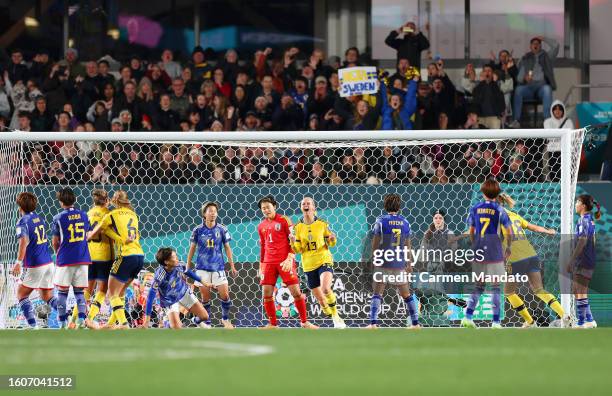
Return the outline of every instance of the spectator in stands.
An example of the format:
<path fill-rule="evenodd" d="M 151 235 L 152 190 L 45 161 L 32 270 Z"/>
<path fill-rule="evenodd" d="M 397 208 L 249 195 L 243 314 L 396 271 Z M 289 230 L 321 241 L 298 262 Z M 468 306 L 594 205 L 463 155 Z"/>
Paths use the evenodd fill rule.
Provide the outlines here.
<path fill-rule="evenodd" d="M 388 100 L 386 83 L 383 80 L 380 85 L 382 104 L 382 130 L 409 130 L 413 128 L 411 118 L 416 110 L 417 104 L 416 94 L 417 88 L 418 76 L 414 76 L 409 82 L 406 91 L 394 89 L 391 90 L 392 94 Z"/>
<path fill-rule="evenodd" d="M 172 50 L 168 49 L 164 49 L 161 55 L 161 61 L 157 64 L 162 70 L 166 72 L 168 76 L 172 79 L 179 78 L 181 77 L 182 69 L 181 65 L 177 62 L 174 61 L 174 56 Z"/>
<path fill-rule="evenodd" d="M 343 68 L 361 66 L 360 62 L 359 61 L 360 54 L 359 50 L 355 47 L 351 47 L 345 51 L 345 58 L 342 65 Z"/>
<path fill-rule="evenodd" d="M 551 110 L 552 116 L 544 121 L 544 129 L 573 129 L 575 128 L 573 120 L 566 114 L 566 108 L 562 101 L 556 99 L 552 104 L 552 108 Z M 560 168 L 561 162 L 560 143 L 559 139 L 549 139 L 547 144 L 548 160 L 548 170 L 550 175 L 549 180 L 555 182 L 560 179 Z"/>
<path fill-rule="evenodd" d="M 129 110 L 132 116 L 131 130 L 137 130 L 141 119 L 144 113 L 144 105 L 142 100 L 136 94 L 136 85 L 134 81 L 129 81 L 124 84 L 123 93 L 113 101 L 112 112 L 112 117 L 118 116 L 122 110 Z"/>
<path fill-rule="evenodd" d="M 52 114 L 48 111 L 47 106 L 46 100 L 44 96 L 40 96 L 35 99 L 35 108 L 31 114 L 31 125 L 32 131 L 51 131 L 55 120 Z"/>
<path fill-rule="evenodd" d="M 232 91 L 232 87 L 230 83 L 225 80 L 224 70 L 220 67 L 216 67 L 213 72 L 213 80 L 217 88 L 217 92 L 223 95 L 228 99 L 230 98 Z"/>
<path fill-rule="evenodd" d="M 87 114 L 87 119 L 92 122 L 96 131 L 108 131 L 110 126 L 109 118 L 110 114 L 108 109 L 103 101 L 96 101 L 90 108 Z"/>
<path fill-rule="evenodd" d="M 192 52 L 192 60 L 190 66 L 192 73 L 192 78 L 196 81 L 202 82 L 205 79 L 211 79 L 212 75 L 212 67 L 206 62 L 205 53 L 201 46 L 196 46 Z"/>
<path fill-rule="evenodd" d="M 471 96 L 474 89 L 478 83 L 476 80 L 476 74 L 475 69 L 472 63 L 468 63 L 465 68 L 463 76 L 461 80 L 461 86 L 465 94 Z"/>
<path fill-rule="evenodd" d="M 137 95 L 142 101 L 142 105 L 143 113 L 147 115 L 151 115 L 155 113 L 158 104 L 152 85 L 151 81 L 148 77 L 143 77 L 140 81 L 138 85 L 137 91 Z"/>
<path fill-rule="evenodd" d="M 17 115 L 18 124 L 16 129 L 20 130 L 18 131 L 28 132 L 32 131 L 31 126 L 31 115 L 29 112 L 25 111 L 20 111 Z"/>
<path fill-rule="evenodd" d="M 547 39 L 542 36 L 531 38 L 530 47 L 530 52 L 526 53 L 521 59 L 517 79 L 518 86 L 515 87 L 513 113 L 514 120 L 510 126 L 516 128 L 520 127 L 520 119 L 522 112 L 523 100 L 537 98 L 542 101 L 544 118 L 550 117 L 550 109 L 552 102 L 552 91 L 556 89 L 556 82 L 554 72 L 554 61 L 559 51 L 559 43 L 552 39 Z M 549 47 L 548 51 L 542 50 L 542 42 L 546 43 Z"/>
<path fill-rule="evenodd" d="M 122 132 L 123 130 L 123 128 L 121 120 L 117 117 L 118 118 L 113 118 L 111 122 L 111 131 L 114 132 Z"/>
<path fill-rule="evenodd" d="M 298 76 L 293 83 L 293 88 L 289 90 L 289 93 L 293 99 L 295 103 L 301 107 L 303 111 L 307 111 L 307 104 L 309 96 L 309 91 L 308 93 L 307 86 L 308 82 L 304 77 Z"/>
<path fill-rule="evenodd" d="M 26 64 L 23 56 L 23 52 L 19 49 L 13 49 L 11 52 L 11 58 L 10 62 L 7 67 L 8 75 L 8 79 L 14 84 L 15 84 L 21 81 L 24 85 L 29 77 L 29 70 Z"/>
<path fill-rule="evenodd" d="M 0 116 L 5 117 L 3 118 L 9 119 L 11 115 L 11 103 L 9 99 L 10 95 L 11 83 L 9 79 L 9 73 L 5 70 L 0 78 Z"/>
<path fill-rule="evenodd" d="M 132 76 L 135 81 L 138 82 L 145 74 L 144 64 L 143 63 L 138 55 L 133 55 L 130 59 L 129 65 L 130 67 Z"/>
<path fill-rule="evenodd" d="M 160 105 L 154 118 L 154 126 L 155 130 L 160 131 L 178 131 L 179 129 L 180 115 L 175 111 L 171 109 L 171 103 L 169 94 L 163 94 L 160 96 L 159 105 Z"/>
<path fill-rule="evenodd" d="M 294 131 L 303 129 L 304 121 L 304 114 L 300 106 L 295 103 L 291 95 L 287 94 L 282 95 L 280 105 L 273 114 L 272 119 L 273 129 L 279 131 Z"/>
<path fill-rule="evenodd" d="M 167 90 L 177 78 L 173 79 L 157 64 L 152 64 L 154 65 L 150 65 L 145 75 L 140 81 L 141 82 L 146 78 L 150 81 L 154 94 L 157 95 L 167 91 Z"/>
<path fill-rule="evenodd" d="M 525 175 L 522 169 L 523 161 L 517 157 L 513 157 L 510 161 L 508 169 L 503 178 L 506 183 L 520 183 L 525 182 Z"/>
<path fill-rule="evenodd" d="M 200 149 L 194 148 L 189 153 L 189 162 L 186 167 L 186 183 L 191 184 L 205 184 L 210 177 L 211 177 L 211 173 L 208 168 L 208 164 L 205 162 L 204 158 Z"/>
<path fill-rule="evenodd" d="M 39 86 L 42 86 L 45 80 L 49 74 L 51 70 L 52 64 L 49 57 L 49 53 L 46 49 L 42 49 L 37 51 L 32 61 L 28 74 L 29 78 L 34 79 Z"/>
<path fill-rule="evenodd" d="M 499 62 L 496 63 L 496 59 L 495 55 L 492 50 L 489 64 L 496 70 L 502 71 L 504 75 L 503 79 L 510 78 L 513 80 L 513 84 L 516 84 L 518 73 L 518 69 L 515 64 L 512 55 L 513 54 L 506 50 L 501 50 L 498 55 Z"/>
<path fill-rule="evenodd" d="M 53 129 L 54 131 L 63 132 L 72 132 L 72 128 L 70 123 L 71 119 L 71 114 L 65 111 L 63 111 L 58 114 L 56 124 Z"/>
<path fill-rule="evenodd" d="M 450 181 L 449 177 L 446 174 L 446 168 L 442 165 L 441 164 L 436 168 L 434 176 L 430 179 L 429 183 L 434 184 L 448 184 Z"/>
<path fill-rule="evenodd" d="M 85 69 L 83 65 L 79 62 L 78 57 L 78 53 L 77 49 L 73 48 L 68 48 L 65 53 L 65 59 L 59 63 L 67 68 L 70 75 L 75 77 L 80 75 L 81 76 L 85 76 Z"/>
<path fill-rule="evenodd" d="M 334 107 L 335 98 L 329 93 L 327 79 L 323 76 L 318 76 L 315 80 L 315 87 L 311 95 L 309 95 L 306 104 L 308 114 L 315 114 L 321 119 L 328 111 Z M 302 81 L 306 81 L 303 78 Z"/>
<path fill-rule="evenodd" d="M 429 48 L 430 44 L 428 40 L 417 28 L 415 22 L 408 21 L 402 26 L 395 30 L 391 31 L 385 40 L 385 44 L 393 48 L 397 51 L 397 59 L 404 58 L 409 60 L 410 64 L 420 70 L 421 64 L 421 52 Z M 403 34 L 402 38 L 398 37 Z"/>
<path fill-rule="evenodd" d="M 97 65 L 98 67 L 98 73 L 100 81 L 100 86 L 103 87 L 107 84 L 115 84 L 115 78 L 110 72 L 110 66 L 107 60 L 102 59 L 98 61 Z M 100 93 L 102 90 L 100 88 Z"/>
<path fill-rule="evenodd" d="M 223 69 L 225 80 L 231 83 L 235 81 L 239 69 L 238 60 L 238 54 L 234 49 L 230 49 L 226 51 L 224 58 L 217 66 Z"/>
<path fill-rule="evenodd" d="M 175 78 L 172 83 L 172 93 L 170 96 L 171 106 L 170 104 L 171 109 L 177 112 L 182 119 L 187 118 L 187 113 L 191 104 L 191 99 L 185 92 L 185 86 L 184 81 L 180 78 Z"/>
<path fill-rule="evenodd" d="M 472 105 L 468 110 L 467 115 L 467 119 L 465 123 L 463 125 L 463 129 L 485 129 L 487 128 L 483 124 L 479 123 L 479 110 L 476 106 Z"/>
<path fill-rule="evenodd" d="M 485 65 L 480 76 L 480 81 L 473 90 L 473 104 L 477 105 L 479 110 L 479 122 L 486 127 L 492 129 L 501 129 L 501 118 L 505 109 L 505 105 L 504 96 L 497 82 L 497 75 L 493 73 L 493 68 L 489 65 Z"/>

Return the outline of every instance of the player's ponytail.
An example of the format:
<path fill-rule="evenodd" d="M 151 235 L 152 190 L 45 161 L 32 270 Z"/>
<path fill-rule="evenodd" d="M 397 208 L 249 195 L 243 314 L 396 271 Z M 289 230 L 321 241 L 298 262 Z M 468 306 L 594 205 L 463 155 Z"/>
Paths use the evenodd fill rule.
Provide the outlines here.
<path fill-rule="evenodd" d="M 497 198 L 498 203 L 502 204 L 502 205 L 511 209 L 515 206 L 515 202 L 509 194 L 505 193 L 500 193 Z"/>
<path fill-rule="evenodd" d="M 601 217 L 601 208 L 599 202 L 595 201 L 594 202 L 595 207 L 596 205 L 597 210 L 594 215 L 595 220 L 599 220 Z"/>
<path fill-rule="evenodd" d="M 592 196 L 588 194 L 583 194 L 579 196 L 578 196 L 577 200 L 581 202 L 585 207 L 587 212 L 591 212 L 595 206 L 598 210 L 594 213 L 593 218 L 597 220 L 601 218 L 601 209 L 600 204 L 596 201 L 594 200 L 593 196 Z"/>
<path fill-rule="evenodd" d="M 112 204 L 117 207 L 124 207 L 133 210 L 133 208 L 128 197 L 127 192 L 123 191 L 124 190 L 120 190 L 116 192 L 115 192 L 111 201 Z"/>

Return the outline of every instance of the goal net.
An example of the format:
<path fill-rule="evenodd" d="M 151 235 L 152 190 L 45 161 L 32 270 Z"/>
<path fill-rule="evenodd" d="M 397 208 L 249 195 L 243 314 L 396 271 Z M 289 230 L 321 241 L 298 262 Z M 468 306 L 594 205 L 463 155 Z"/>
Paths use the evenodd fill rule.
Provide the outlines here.
<path fill-rule="evenodd" d="M 23 190 L 35 193 L 39 201 L 37 212 L 49 223 L 59 209 L 54 193 L 61 187 L 70 186 L 77 193 L 77 206 L 87 211 L 92 206 L 91 191 L 99 187 L 111 193 L 126 190 L 140 218 L 141 243 L 145 252 L 145 268 L 126 293 L 126 308 L 132 327 L 142 322 L 146 297 L 156 266 L 154 255 L 159 247 L 172 246 L 185 261 L 192 230 L 203 221 L 199 210 L 206 200 L 219 203 L 219 221 L 229 228 L 238 276 L 229 280 L 233 324 L 242 327 L 260 326 L 265 322 L 257 273 L 259 254 L 257 227 L 262 218 L 257 203 L 262 196 L 274 195 L 280 212 L 299 222 L 301 198 L 308 196 L 316 201 L 317 215 L 329 223 L 339 242 L 331 249 L 334 259 L 334 286 L 340 314 L 350 328 L 368 325 L 373 272 L 370 231 L 376 218 L 383 213 L 383 196 L 396 192 L 403 200 L 402 214 L 410 221 L 413 247 L 433 247 L 455 251 L 469 248 L 469 238 L 432 238 L 428 233 L 436 210 L 444 211 L 445 233 L 459 236 L 467 232 L 466 217 L 470 206 L 481 200 L 480 184 L 488 178 L 496 178 L 517 203 L 514 210 L 530 222 L 554 229 L 562 235 L 571 233 L 573 205 L 583 130 L 477 130 L 469 131 L 396 131 L 193 133 L 0 133 L 0 328 L 26 325 L 17 305 L 16 289 L 20 281 L 10 273 L 16 254 L 15 224 L 18 218 L 15 196 Z M 417 296 L 421 322 L 426 326 L 457 326 L 463 315 L 463 304 L 470 292 L 471 282 L 428 281 L 418 274 L 460 274 L 470 271 L 470 265 L 457 254 L 451 257 L 422 259 L 415 264 L 411 286 Z M 559 270 L 560 239 L 528 232 L 527 237 L 540 256 L 544 287 L 561 299 L 567 310 L 570 306 L 568 280 Z M 387 285 L 379 318 L 380 326 L 405 326 L 407 313 L 395 288 Z M 280 323 L 297 325 L 298 319 L 291 295 L 279 279 L 274 294 Z M 524 283 L 518 290 L 535 319 L 545 325 L 555 317 Z M 304 275 L 300 273 L 311 320 L 318 325 L 330 326 L 313 295 L 308 292 Z M 46 308 L 35 292 L 31 295 L 41 326 L 57 326 L 56 313 Z M 491 297 L 486 291 L 473 318 L 477 320 L 491 319 Z M 507 302 L 501 314 L 504 326 L 521 326 L 521 320 Z M 211 315 L 214 326 L 221 320 L 220 301 L 213 291 Z M 165 312 L 155 303 L 152 325 L 165 327 Z M 107 303 L 98 318 L 102 322 L 110 311 Z M 186 314 L 184 324 L 190 323 Z"/>

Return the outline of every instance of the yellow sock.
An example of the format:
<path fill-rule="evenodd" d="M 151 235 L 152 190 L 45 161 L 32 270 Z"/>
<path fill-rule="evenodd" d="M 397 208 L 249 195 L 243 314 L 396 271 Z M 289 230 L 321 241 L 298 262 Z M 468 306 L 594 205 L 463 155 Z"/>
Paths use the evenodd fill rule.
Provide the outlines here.
<path fill-rule="evenodd" d="M 124 302 L 124 301 L 121 297 L 117 296 L 110 298 L 111 305 L 116 319 L 119 325 L 126 325 L 127 323 L 127 319 L 125 315 Z"/>
<path fill-rule="evenodd" d="M 329 294 L 325 295 L 326 301 L 331 311 L 332 316 L 336 316 L 338 314 L 337 312 L 336 301 L 336 297 L 333 291 L 332 290 Z"/>
<path fill-rule="evenodd" d="M 90 306 L 88 318 L 89 320 L 93 321 L 99 312 L 105 300 L 105 293 L 103 292 L 97 291 L 95 297 Z"/>
<path fill-rule="evenodd" d="M 535 291 L 536 296 L 544 302 L 557 314 L 559 318 L 564 318 L 564 311 L 561 305 L 558 301 L 552 294 L 547 291 L 543 289 L 538 289 L 540 290 Z"/>
<path fill-rule="evenodd" d="M 330 316 L 332 315 L 332 311 L 330 307 L 325 303 L 325 305 L 322 305 L 322 311 L 326 316 Z"/>
<path fill-rule="evenodd" d="M 517 294 L 514 293 L 507 296 L 507 298 L 511 305 L 516 311 L 525 321 L 526 323 L 530 324 L 534 321 L 525 305 L 523 301 Z"/>
<path fill-rule="evenodd" d="M 115 312 L 111 310 L 111 314 L 108 319 L 107 325 L 114 325 L 116 323 L 116 319 Z"/>

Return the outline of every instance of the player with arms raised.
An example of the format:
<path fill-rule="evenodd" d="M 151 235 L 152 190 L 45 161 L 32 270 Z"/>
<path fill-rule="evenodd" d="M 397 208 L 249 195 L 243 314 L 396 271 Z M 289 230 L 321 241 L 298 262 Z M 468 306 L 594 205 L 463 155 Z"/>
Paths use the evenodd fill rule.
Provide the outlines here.
<path fill-rule="evenodd" d="M 161 247 L 156 254 L 156 260 L 159 265 L 154 274 L 154 279 L 147 298 L 143 327 L 148 328 L 156 294 L 159 293 L 161 306 L 165 309 L 171 328 L 178 329 L 182 327 L 179 313 L 180 305 L 195 315 L 193 323 L 204 328 L 211 328 L 207 323 L 209 317 L 208 313 L 193 293 L 186 282 L 186 278 L 189 277 L 209 287 L 211 286 L 191 270 L 187 269 L 184 264 L 180 262 L 174 249 L 169 247 Z"/>
<path fill-rule="evenodd" d="M 204 307 L 210 314 L 211 286 L 217 289 L 221 300 L 222 314 L 222 325 L 229 330 L 234 328 L 229 319 L 229 313 L 231 305 L 228 282 L 225 270 L 225 261 L 223 255 L 224 249 L 231 269 L 232 276 L 237 277 L 237 272 L 233 260 L 232 250 L 230 245 L 231 237 L 229 231 L 223 224 L 217 223 L 218 211 L 218 204 L 214 202 L 208 202 L 203 205 L 201 212 L 205 222 L 194 229 L 190 242 L 190 247 L 187 259 L 187 270 L 193 267 L 193 258 L 197 249 L 196 273 L 207 285 L 198 282 L 194 284 L 199 287 Z"/>
<path fill-rule="evenodd" d="M 540 260 L 535 250 L 529 241 L 524 230 L 552 235 L 556 234 L 555 229 L 548 229 L 528 222 L 516 212 L 509 210 L 515 206 L 515 202 L 507 193 L 500 193 L 496 201 L 504 206 L 512 227 L 513 237 L 503 232 L 504 238 L 503 242 L 506 247 L 511 240 L 511 254 L 507 260 L 506 270 L 508 274 L 517 275 L 528 275 L 530 287 L 534 294 L 551 308 L 557 315 L 559 320 L 564 318 L 564 311 L 560 304 L 554 296 L 543 288 Z M 535 327 L 537 325 L 523 301 L 516 292 L 519 286 L 518 282 L 507 282 L 504 287 L 504 292 L 513 309 L 524 319 L 523 328 Z"/>
<path fill-rule="evenodd" d="M 274 287 L 279 276 L 287 286 L 294 299 L 295 306 L 299 314 L 302 328 L 314 329 L 319 328 L 307 321 L 307 314 L 306 301 L 299 287 L 299 281 L 294 259 L 295 256 L 291 249 L 289 239 L 293 225 L 289 218 L 276 213 L 277 204 L 273 196 L 267 196 L 259 200 L 258 205 L 264 216 L 264 220 L 258 225 L 258 231 L 260 242 L 260 265 L 259 269 L 260 283 L 263 289 L 263 304 L 269 323 L 263 328 L 277 328 L 277 321 L 273 295 Z"/>
<path fill-rule="evenodd" d="M 111 268 L 108 286 L 108 293 L 113 312 L 107 325 L 112 328 L 128 328 L 128 323 L 125 313 L 125 291 L 144 266 L 144 253 L 140 244 L 139 219 L 132 206 L 126 192 L 121 190 L 114 193 L 111 203 L 115 208 L 104 216 L 101 221 L 87 236 L 89 242 L 97 237 L 100 232 L 112 239 L 115 246 L 116 257 Z M 114 327 L 116 321 L 119 325 Z"/>
<path fill-rule="evenodd" d="M 316 216 L 316 209 L 314 199 L 310 197 L 304 197 L 300 205 L 303 215 L 302 220 L 294 226 L 293 232 L 289 236 L 293 250 L 302 255 L 302 266 L 308 282 L 308 286 L 320 304 L 324 313 L 331 316 L 335 328 L 346 328 L 344 322 L 338 313 L 336 305 L 336 297 L 332 289 L 333 271 L 333 256 L 328 248 L 336 246 L 337 240 L 335 234 L 330 231 L 328 223 Z"/>
<path fill-rule="evenodd" d="M 66 300 L 71 286 L 76 300 L 78 312 L 77 326 L 85 328 L 86 311 L 87 307 L 84 292 L 88 285 L 88 268 L 91 264 L 91 259 L 86 239 L 86 235 L 89 230 L 89 221 L 86 213 L 74 207 L 76 200 L 75 193 L 69 188 L 63 188 L 56 195 L 61 207 L 62 211 L 54 217 L 52 224 L 52 246 L 56 253 L 56 269 L 53 281 L 58 289 L 58 301 L 57 306 L 60 328 L 67 328 Z"/>
<path fill-rule="evenodd" d="M 17 197 L 16 201 L 21 217 L 16 226 L 16 235 L 19 242 L 17 259 L 12 270 L 13 275 L 17 277 L 22 276 L 21 283 L 17 290 L 17 298 L 21 309 L 30 327 L 38 328 L 29 297 L 34 288 L 39 290 L 40 298 L 53 308 L 57 308 L 57 300 L 53 294 L 53 278 L 54 268 L 49 249 L 45 221 L 35 212 L 37 205 L 37 198 L 34 194 L 27 192 L 22 192 Z"/>
<path fill-rule="evenodd" d="M 468 216 L 469 234 L 472 241 L 472 249 L 481 253 L 482 260 L 472 262 L 472 272 L 478 276 L 502 276 L 505 272 L 504 260 L 511 255 L 511 245 L 507 246 L 505 252 L 502 245 L 501 233 L 502 227 L 506 234 L 512 236 L 512 229 L 510 220 L 505 210 L 496 200 L 501 192 L 500 184 L 495 179 L 488 179 L 482 184 L 480 189 L 483 195 L 484 201 L 478 203 L 471 208 Z M 478 281 L 474 291 L 469 298 L 464 317 L 461 322 L 461 327 L 476 328 L 473 318 L 474 311 L 478 304 L 481 295 L 485 289 L 485 283 Z M 492 282 L 492 303 L 493 315 L 492 328 L 501 328 L 501 291 L 499 283 Z"/>
<path fill-rule="evenodd" d="M 588 296 L 589 285 L 595 268 L 596 260 L 595 237 L 595 220 L 601 219 L 601 214 L 600 205 L 595 201 L 591 195 L 584 194 L 577 197 L 575 204 L 575 209 L 580 218 L 576 224 L 575 229 L 575 245 L 569 263 L 566 268 L 567 272 L 573 275 L 573 290 L 575 295 L 578 320 L 577 324 L 579 328 L 596 328 L 597 324 L 594 319 L 591 311 Z M 592 213 L 593 207 L 597 207 L 597 212 Z"/>
<path fill-rule="evenodd" d="M 375 270 L 375 279 L 373 283 L 373 293 L 370 310 L 370 324 L 367 328 L 373 329 L 378 327 L 378 317 L 382 302 L 382 296 L 386 283 L 397 287 L 400 295 L 403 299 L 409 314 L 410 328 L 420 328 L 416 298 L 410 289 L 408 279 L 398 280 L 398 275 L 405 274 L 412 272 L 411 260 L 406 261 L 402 259 L 393 258 L 392 260 L 385 260 L 381 267 L 382 271 Z M 387 214 L 378 217 L 372 229 L 372 246 L 373 254 L 377 251 L 394 251 L 399 247 L 406 247 L 409 251 L 411 247 L 410 236 L 411 232 L 408 220 L 399 213 L 402 205 L 401 198 L 398 194 L 390 194 L 384 197 L 384 208 Z M 394 281 L 376 280 L 380 275 L 396 277 Z"/>

